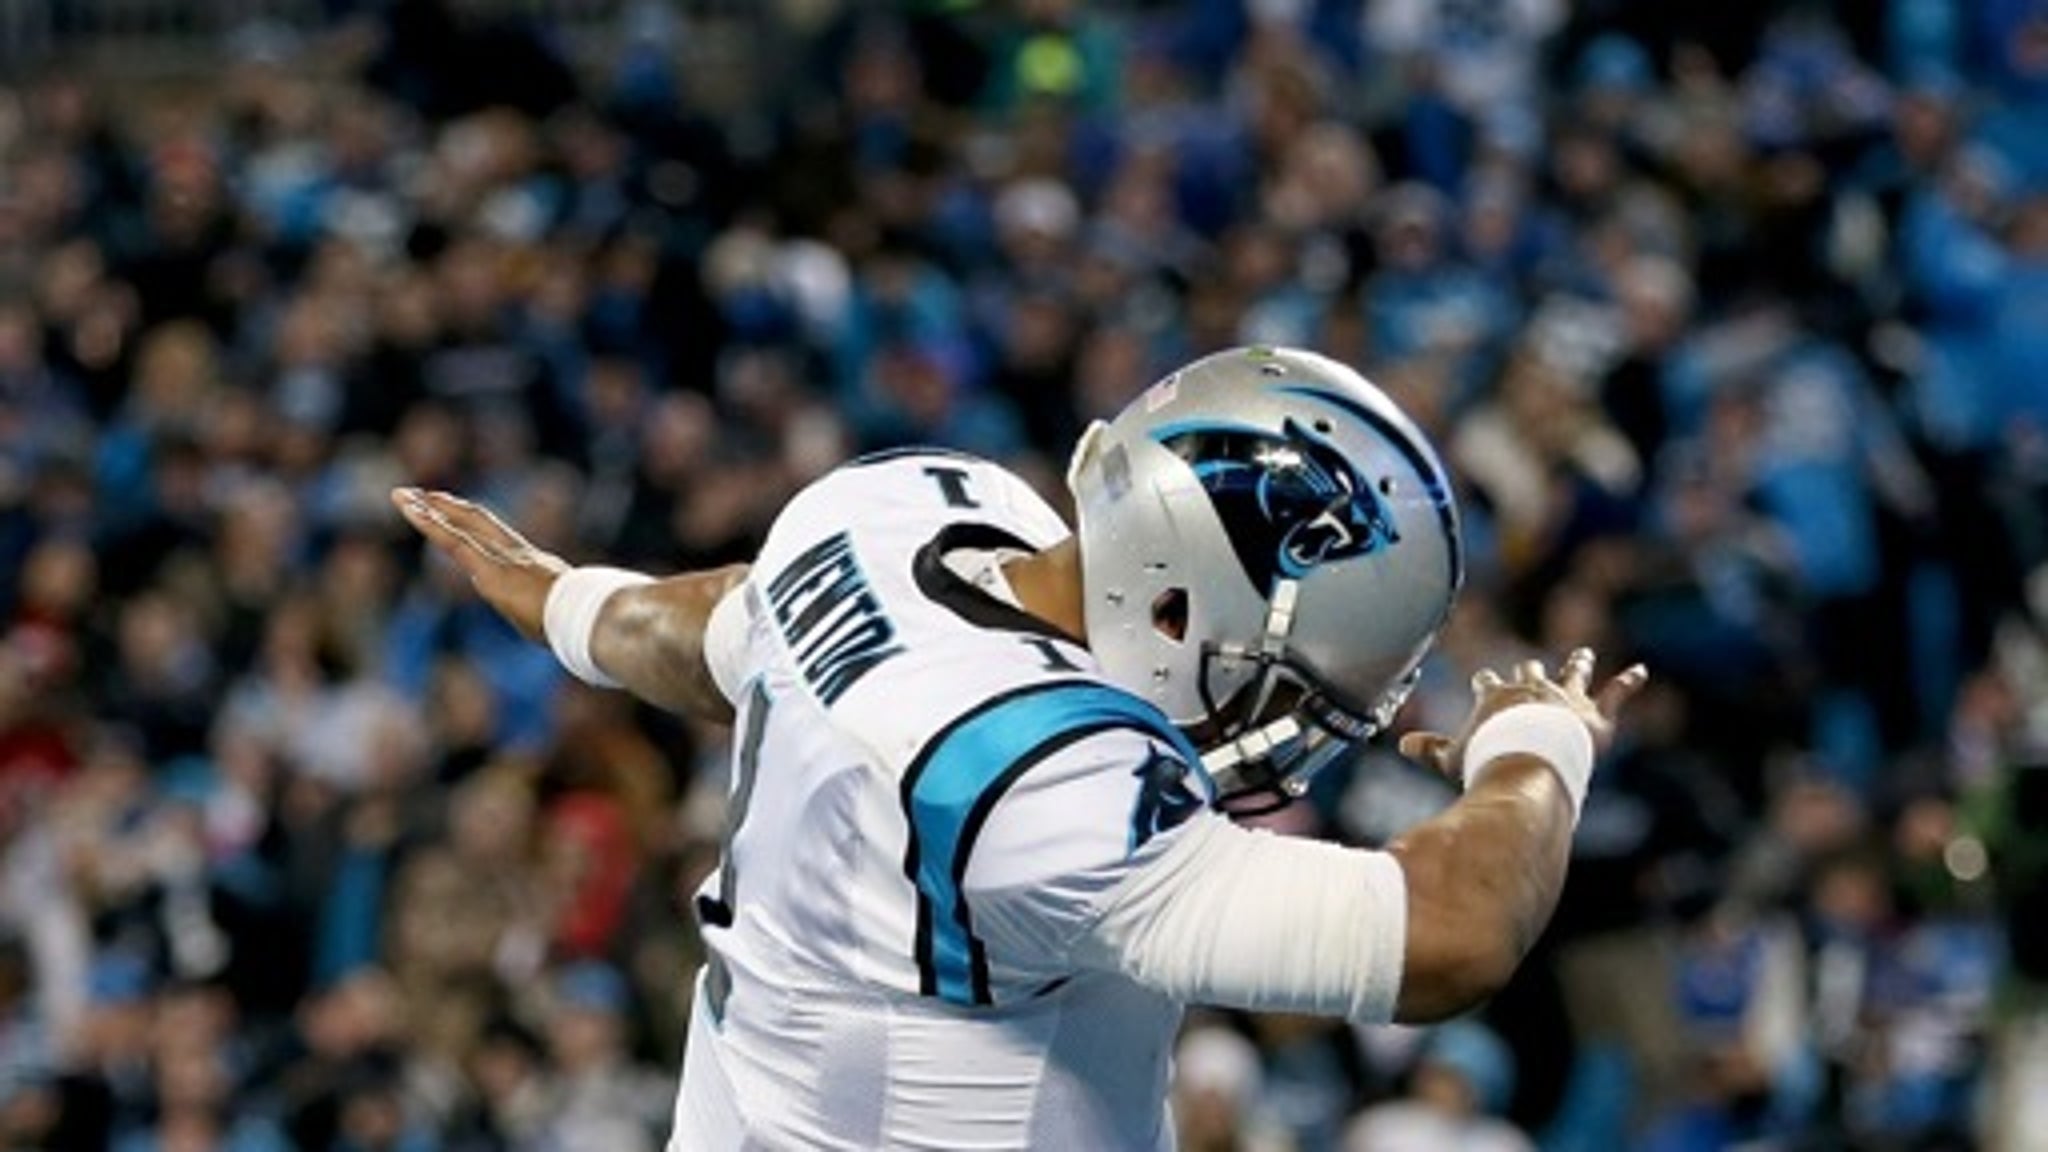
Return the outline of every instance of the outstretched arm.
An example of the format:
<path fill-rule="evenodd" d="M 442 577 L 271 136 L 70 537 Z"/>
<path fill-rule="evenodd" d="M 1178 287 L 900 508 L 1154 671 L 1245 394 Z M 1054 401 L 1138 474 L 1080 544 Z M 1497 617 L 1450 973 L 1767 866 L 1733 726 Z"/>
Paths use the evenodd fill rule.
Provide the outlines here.
<path fill-rule="evenodd" d="M 672 577 L 618 591 L 605 601 L 592 636 L 591 652 L 596 665 L 634 695 L 667 710 L 718 723 L 731 723 L 734 710 L 710 673 L 704 641 L 711 614 L 724 595 L 746 578 L 747 565 L 732 566 Z"/>
<path fill-rule="evenodd" d="M 745 577 L 747 566 L 739 565 L 624 586 L 604 599 L 590 636 L 590 655 L 599 670 L 633 695 L 665 709 L 711 722 L 730 723 L 733 711 L 711 675 L 704 647 L 705 629 L 719 600 Z M 524 636 L 544 644 L 548 596 L 571 567 L 563 560 L 538 548 L 484 507 L 445 493 L 402 488 L 393 492 L 393 503 L 409 523 L 468 576 L 480 595 Z"/>

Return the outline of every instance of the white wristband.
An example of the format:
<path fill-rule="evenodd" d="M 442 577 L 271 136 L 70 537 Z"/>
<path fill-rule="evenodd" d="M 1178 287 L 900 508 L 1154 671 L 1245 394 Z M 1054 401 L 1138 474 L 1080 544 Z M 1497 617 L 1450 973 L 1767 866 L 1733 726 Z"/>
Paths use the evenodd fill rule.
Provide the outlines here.
<path fill-rule="evenodd" d="M 620 569 L 594 566 L 573 568 L 557 577 L 550 590 L 544 606 L 543 631 L 554 654 L 563 667 L 578 679 L 595 687 L 618 687 L 618 683 L 597 668 L 590 650 L 595 627 L 605 602 L 620 589 L 651 583 L 651 577 Z"/>
<path fill-rule="evenodd" d="M 1464 755 L 1466 785 L 1468 789 L 1500 758 L 1511 755 L 1529 755 L 1547 763 L 1563 783 L 1571 802 L 1575 822 L 1584 802 L 1595 760 L 1595 746 L 1584 721 L 1566 706 L 1546 703 L 1524 703 L 1509 708 L 1486 719 L 1468 740 Z"/>

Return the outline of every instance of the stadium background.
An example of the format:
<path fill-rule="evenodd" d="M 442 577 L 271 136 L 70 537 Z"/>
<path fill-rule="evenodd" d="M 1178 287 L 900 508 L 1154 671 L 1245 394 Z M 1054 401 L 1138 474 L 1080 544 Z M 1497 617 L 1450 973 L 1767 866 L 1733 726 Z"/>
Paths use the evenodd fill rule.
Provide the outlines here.
<path fill-rule="evenodd" d="M 664 1134 L 695 951 L 686 894 L 716 858 L 723 740 L 572 685 L 423 556 L 383 503 L 394 483 L 442 485 L 485 499 L 554 550 L 664 570 L 743 558 L 783 497 L 851 452 L 931 440 L 1004 458 L 1052 492 L 1070 436 L 1183 358 L 1241 341 L 1306 343 L 1361 365 L 1429 427 L 1458 472 L 1477 571 L 1405 722 L 1454 724 L 1472 669 L 1585 642 L 1658 671 L 1587 811 L 1559 918 L 1516 984 L 1476 1020 L 1431 1033 L 1200 1016 L 1176 1095 L 1188 1149 L 1513 1148 L 1517 1128 L 1548 1149 L 2048 1148 L 2048 1037 L 2040 1013 L 2048 788 L 2048 657 L 2040 628 L 2048 545 L 2048 6 L 2032 0 L 1500 0 L 1191 0 L 1187 3 L 475 0 L 0 0 L 0 1147 L 158 1152 L 652 1150 Z M 1439 784 L 1377 752 L 1279 822 L 1298 833 L 1372 842 L 1445 801 Z"/>

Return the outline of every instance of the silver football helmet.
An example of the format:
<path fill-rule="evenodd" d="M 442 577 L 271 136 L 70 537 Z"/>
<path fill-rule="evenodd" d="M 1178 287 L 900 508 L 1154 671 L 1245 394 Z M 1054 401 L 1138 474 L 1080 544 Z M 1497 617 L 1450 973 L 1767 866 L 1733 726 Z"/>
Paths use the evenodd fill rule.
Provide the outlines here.
<path fill-rule="evenodd" d="M 1445 469 L 1419 430 L 1383 393 L 1347 366 L 1308 351 L 1259 347 L 1225 351 L 1195 362 L 1156 383 L 1108 423 L 1092 426 L 1076 448 L 1067 479 L 1077 502 L 1088 643 L 1112 680 L 1153 702 L 1200 745 L 1218 806 L 1239 814 L 1282 806 L 1305 792 L 1311 775 L 1387 725 L 1413 686 L 1418 666 L 1444 623 L 1464 573 L 1458 516 Z"/>

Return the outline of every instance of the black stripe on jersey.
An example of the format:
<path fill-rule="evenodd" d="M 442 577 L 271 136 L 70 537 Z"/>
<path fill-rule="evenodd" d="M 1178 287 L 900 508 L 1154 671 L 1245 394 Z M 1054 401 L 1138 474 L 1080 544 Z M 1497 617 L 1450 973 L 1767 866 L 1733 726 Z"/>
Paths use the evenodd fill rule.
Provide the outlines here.
<path fill-rule="evenodd" d="M 958 897 L 958 922 L 968 934 L 974 999 L 977 1004 L 992 1004 L 988 963 L 983 942 L 973 934 L 971 915 L 964 887 L 964 879 L 974 845 L 995 806 L 1015 783 L 1031 768 L 1060 751 L 1090 736 L 1123 727 L 1134 727 L 1123 721 L 1106 721 L 1062 730 L 1040 742 L 999 776 L 983 791 L 969 811 L 954 855 L 952 874 Z"/>
<path fill-rule="evenodd" d="M 1068 682 L 1049 681 L 1028 684 L 999 693 L 954 718 L 926 741 L 906 771 L 900 783 L 900 801 L 909 831 L 904 861 L 904 874 L 918 894 L 915 954 L 920 973 L 920 989 L 923 996 L 937 995 L 937 977 L 933 954 L 931 908 L 918 881 L 921 853 L 913 811 L 915 788 L 934 755 L 956 731 L 982 714 L 1018 698 Z"/>
<path fill-rule="evenodd" d="M 945 555 L 956 550 L 1013 550 L 1029 553 L 1038 551 L 1032 545 L 1002 527 L 980 522 L 965 522 L 949 525 L 915 554 L 912 567 L 913 578 L 922 595 L 973 625 L 985 629 L 1022 633 L 1077 645 L 1083 643 L 1051 624 L 981 590 L 952 571 L 945 563 Z"/>
<path fill-rule="evenodd" d="M 915 955 L 919 970 L 920 984 L 920 994 L 927 997 L 934 997 L 938 995 L 936 965 L 933 958 L 932 911 L 931 903 L 919 887 L 917 891 Z M 914 831 L 909 855 L 914 858 L 917 851 Z M 912 869 L 914 886 L 914 863 Z"/>
<path fill-rule="evenodd" d="M 1063 728 L 1032 745 L 984 788 L 968 811 L 949 869 L 957 896 L 956 921 L 968 938 L 973 1002 L 985 1006 L 993 1003 L 985 945 L 973 934 L 971 913 L 962 886 L 973 848 L 996 804 L 1029 769 L 1084 738 L 1123 727 L 1150 734 L 1141 726 L 1119 718 Z M 956 717 L 926 741 L 902 778 L 899 794 L 908 832 L 903 871 L 917 895 L 914 953 L 919 970 L 921 995 L 939 995 L 937 966 L 934 957 L 932 905 L 917 877 L 923 857 L 913 809 L 915 789 L 935 754 L 957 730 L 985 714 L 1028 695 L 1092 685 L 1091 681 L 1065 679 L 1035 682 L 1002 692 Z"/>

